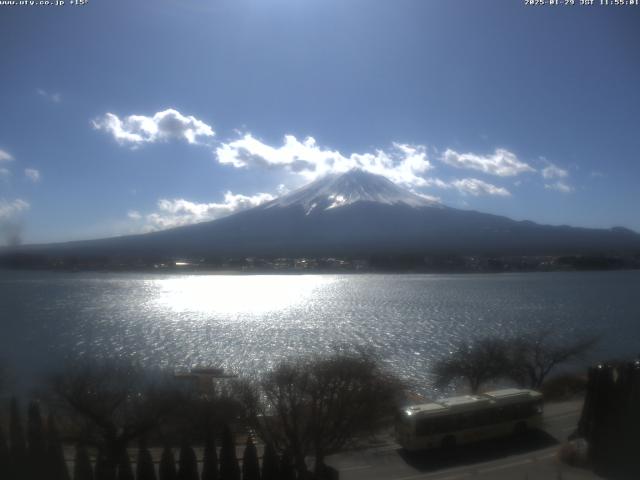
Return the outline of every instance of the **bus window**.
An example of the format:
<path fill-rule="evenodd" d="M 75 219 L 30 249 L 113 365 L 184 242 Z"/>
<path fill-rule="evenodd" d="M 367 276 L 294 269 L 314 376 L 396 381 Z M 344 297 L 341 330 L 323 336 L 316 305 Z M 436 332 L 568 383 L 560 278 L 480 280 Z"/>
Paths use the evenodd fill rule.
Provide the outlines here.
<path fill-rule="evenodd" d="M 477 424 L 476 419 L 477 415 L 471 412 L 465 413 L 458 416 L 456 424 L 456 429 L 462 430 L 472 428 Z"/>
<path fill-rule="evenodd" d="M 440 417 L 420 419 L 416 421 L 416 436 L 422 436 L 445 433 L 453 430 L 457 428 L 457 423 L 455 417 L 451 416 L 443 416 Z"/>
<path fill-rule="evenodd" d="M 484 426 L 492 424 L 496 422 L 497 415 L 496 414 L 496 409 L 492 409 L 494 408 L 481 411 L 477 412 L 476 417 L 476 426 Z"/>
<path fill-rule="evenodd" d="M 416 436 L 423 437 L 427 435 L 431 435 L 433 433 L 433 428 L 436 418 L 424 418 L 416 421 Z"/>
<path fill-rule="evenodd" d="M 455 429 L 455 416 L 444 416 L 438 418 L 436 423 L 434 427 L 434 433 L 444 433 L 449 432 Z"/>

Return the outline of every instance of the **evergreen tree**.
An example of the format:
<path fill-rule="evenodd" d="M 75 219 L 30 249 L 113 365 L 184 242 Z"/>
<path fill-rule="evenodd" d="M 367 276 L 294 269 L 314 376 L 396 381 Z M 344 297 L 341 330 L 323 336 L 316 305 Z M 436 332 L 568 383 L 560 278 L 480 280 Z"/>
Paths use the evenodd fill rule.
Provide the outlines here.
<path fill-rule="evenodd" d="M 295 480 L 295 472 L 293 468 L 291 458 L 286 450 L 281 457 L 280 472 L 280 480 Z"/>
<path fill-rule="evenodd" d="M 218 460 L 214 436 L 209 435 L 206 442 L 204 452 L 202 476 L 200 480 L 218 480 Z"/>
<path fill-rule="evenodd" d="M 24 433 L 21 420 L 18 403 L 16 398 L 12 398 L 10 410 L 10 429 L 9 433 L 10 447 L 10 466 L 9 464 L 10 478 L 13 480 L 22 480 L 26 478 L 25 467 L 26 469 L 27 455 Z"/>
<path fill-rule="evenodd" d="M 9 461 L 10 457 L 8 445 L 5 438 L 4 433 L 0 425 L 0 478 L 8 478 L 9 474 Z"/>
<path fill-rule="evenodd" d="M 152 458 L 151 454 L 146 445 L 145 439 L 141 439 L 139 444 L 139 448 L 138 452 L 136 474 L 136 480 L 156 480 L 156 476 Z"/>
<path fill-rule="evenodd" d="M 240 470 L 237 459 L 235 445 L 231 431 L 228 426 L 225 426 L 223 430 L 221 450 L 220 451 L 220 480 L 240 480 Z"/>
<path fill-rule="evenodd" d="M 49 414 L 47 421 L 47 433 L 46 456 L 46 468 L 47 478 L 50 480 L 70 480 L 70 477 L 64 455 L 63 447 L 59 435 L 56 423 L 52 414 Z M 40 477 L 36 480 L 39 480 L 43 477 Z"/>
<path fill-rule="evenodd" d="M 246 445 L 243 456 L 242 473 L 242 480 L 260 480 L 260 474 L 257 450 L 250 436 L 248 436 Z"/>
<path fill-rule="evenodd" d="M 116 480 L 116 470 L 114 467 L 112 462 L 108 460 L 107 456 L 104 451 L 104 449 L 99 449 L 95 466 L 95 480 Z"/>
<path fill-rule="evenodd" d="M 178 480 L 198 480 L 198 470 L 196 454 L 193 449 L 186 443 L 183 444 L 180 450 L 179 461 Z"/>
<path fill-rule="evenodd" d="M 262 467 L 262 480 L 280 480 L 278 464 L 279 459 L 271 443 L 267 443 L 263 454 Z"/>
<path fill-rule="evenodd" d="M 126 449 L 121 456 L 118 465 L 118 469 L 117 480 L 135 480 L 131 463 L 129 455 Z"/>
<path fill-rule="evenodd" d="M 159 469 L 159 480 L 177 480 L 177 474 L 174 455 L 172 449 L 168 447 L 165 447 L 162 453 L 161 458 Z"/>
<path fill-rule="evenodd" d="M 79 444 L 76 447 L 74 465 L 74 480 L 94 480 L 93 470 L 88 452 L 86 448 L 83 445 Z"/>
<path fill-rule="evenodd" d="M 39 405 L 36 401 L 31 401 L 28 407 L 27 418 L 27 442 L 28 446 L 27 451 L 28 478 L 35 480 L 40 480 L 47 474 L 46 463 L 46 443 L 43 425 Z"/>

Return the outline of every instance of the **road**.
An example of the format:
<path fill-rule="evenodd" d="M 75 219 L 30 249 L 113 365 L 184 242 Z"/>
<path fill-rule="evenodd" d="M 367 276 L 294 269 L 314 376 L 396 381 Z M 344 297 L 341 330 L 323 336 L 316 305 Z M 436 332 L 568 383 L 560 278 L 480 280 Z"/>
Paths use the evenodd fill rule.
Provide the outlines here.
<path fill-rule="evenodd" d="M 532 432 L 520 441 L 510 438 L 485 442 L 470 446 L 460 447 L 454 458 L 444 459 L 436 451 L 411 454 L 404 452 L 390 439 L 373 448 L 343 453 L 331 457 L 327 463 L 339 470 L 341 480 L 452 480 L 473 479 L 512 480 L 516 479 L 537 480 L 561 479 L 566 480 L 591 480 L 600 478 L 587 471 L 567 466 L 557 460 L 558 448 L 576 428 L 580 413 L 582 401 L 566 402 L 548 404 L 545 409 L 543 431 Z"/>

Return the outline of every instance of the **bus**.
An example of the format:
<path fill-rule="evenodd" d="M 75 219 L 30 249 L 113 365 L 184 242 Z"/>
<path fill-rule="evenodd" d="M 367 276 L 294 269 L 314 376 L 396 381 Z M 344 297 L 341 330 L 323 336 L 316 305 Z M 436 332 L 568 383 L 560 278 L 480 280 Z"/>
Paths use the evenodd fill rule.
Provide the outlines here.
<path fill-rule="evenodd" d="M 521 434 L 532 428 L 539 428 L 542 422 L 543 404 L 542 393 L 526 389 L 507 388 L 476 395 L 467 395 L 448 398 L 434 402 L 404 407 L 399 413 L 396 423 L 396 438 L 401 447 L 409 451 L 414 451 L 440 447 L 450 450 L 457 445 L 513 434 Z"/>

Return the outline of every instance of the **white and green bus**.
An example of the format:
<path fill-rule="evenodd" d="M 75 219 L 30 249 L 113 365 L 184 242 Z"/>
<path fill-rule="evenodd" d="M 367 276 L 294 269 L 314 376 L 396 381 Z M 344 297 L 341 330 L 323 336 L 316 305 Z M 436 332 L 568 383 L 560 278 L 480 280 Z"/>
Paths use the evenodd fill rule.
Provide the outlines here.
<path fill-rule="evenodd" d="M 530 428 L 538 428 L 542 423 L 543 403 L 542 394 L 533 390 L 509 388 L 476 395 L 467 395 L 448 398 L 434 402 L 408 406 L 401 410 L 396 423 L 396 437 L 399 444 L 408 451 L 413 451 L 439 447 L 450 449 L 456 446 L 481 440 L 521 433 Z"/>

